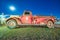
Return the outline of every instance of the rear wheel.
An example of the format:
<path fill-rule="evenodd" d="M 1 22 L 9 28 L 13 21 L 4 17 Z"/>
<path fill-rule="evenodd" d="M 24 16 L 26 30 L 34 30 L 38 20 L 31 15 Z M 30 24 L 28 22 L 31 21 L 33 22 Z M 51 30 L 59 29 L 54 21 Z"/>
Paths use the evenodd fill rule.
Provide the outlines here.
<path fill-rule="evenodd" d="M 52 21 L 48 21 L 47 26 L 49 28 L 54 28 L 54 23 Z"/>
<path fill-rule="evenodd" d="M 17 23 L 16 20 L 10 19 L 12 20 L 8 20 L 7 23 L 8 28 L 11 28 L 12 29 L 17 27 Z"/>

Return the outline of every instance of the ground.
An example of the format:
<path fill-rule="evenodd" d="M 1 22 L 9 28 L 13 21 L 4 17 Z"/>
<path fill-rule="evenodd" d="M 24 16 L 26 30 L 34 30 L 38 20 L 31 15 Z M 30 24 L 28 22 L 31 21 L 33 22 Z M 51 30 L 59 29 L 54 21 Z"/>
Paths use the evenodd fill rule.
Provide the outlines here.
<path fill-rule="evenodd" d="M 60 28 L 56 28 L 52 29 L 39 27 L 28 27 L 22 28 L 10 29 L 5 26 L 1 27 L 3 26 L 0 26 L 0 40 L 60 40 Z"/>

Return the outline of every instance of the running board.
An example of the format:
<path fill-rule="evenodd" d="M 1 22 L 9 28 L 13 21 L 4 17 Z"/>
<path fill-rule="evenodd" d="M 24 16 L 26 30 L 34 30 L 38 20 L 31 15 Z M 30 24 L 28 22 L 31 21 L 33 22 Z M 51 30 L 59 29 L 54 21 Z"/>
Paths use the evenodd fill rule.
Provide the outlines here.
<path fill-rule="evenodd" d="M 26 25 L 26 26 L 31 25 L 37 26 L 42 25 L 43 26 L 47 24 L 20 24 L 21 26 Z"/>

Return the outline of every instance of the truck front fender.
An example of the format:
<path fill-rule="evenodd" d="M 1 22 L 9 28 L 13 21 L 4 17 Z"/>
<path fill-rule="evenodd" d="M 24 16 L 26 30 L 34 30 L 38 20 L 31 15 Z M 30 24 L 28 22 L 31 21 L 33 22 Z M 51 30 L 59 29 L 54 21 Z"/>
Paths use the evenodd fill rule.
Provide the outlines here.
<path fill-rule="evenodd" d="M 20 18 L 12 17 L 14 18 L 10 18 L 6 20 L 6 22 L 12 19 L 16 21 L 18 25 L 22 23 L 21 22 Z"/>

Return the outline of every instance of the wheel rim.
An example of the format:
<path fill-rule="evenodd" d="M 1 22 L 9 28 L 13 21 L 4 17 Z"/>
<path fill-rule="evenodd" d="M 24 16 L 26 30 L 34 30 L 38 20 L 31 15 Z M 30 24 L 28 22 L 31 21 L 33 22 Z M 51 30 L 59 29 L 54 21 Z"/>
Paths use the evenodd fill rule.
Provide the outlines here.
<path fill-rule="evenodd" d="M 49 21 L 47 25 L 49 28 L 54 28 L 54 26 L 52 25 L 54 25 L 52 21 Z"/>
<path fill-rule="evenodd" d="M 15 27 L 16 26 L 16 22 L 13 20 L 9 20 L 7 23 L 8 26 L 11 27 Z"/>

